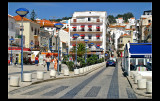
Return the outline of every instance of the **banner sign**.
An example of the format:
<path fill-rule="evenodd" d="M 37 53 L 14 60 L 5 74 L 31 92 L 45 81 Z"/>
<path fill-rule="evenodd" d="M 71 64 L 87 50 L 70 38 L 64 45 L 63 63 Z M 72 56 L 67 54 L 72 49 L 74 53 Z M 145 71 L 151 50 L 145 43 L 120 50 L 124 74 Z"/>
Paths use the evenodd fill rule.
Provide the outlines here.
<path fill-rule="evenodd" d="M 43 55 L 39 55 L 39 64 L 43 64 L 43 58 L 44 56 Z"/>
<path fill-rule="evenodd" d="M 31 61 L 35 61 L 35 54 L 31 54 Z"/>

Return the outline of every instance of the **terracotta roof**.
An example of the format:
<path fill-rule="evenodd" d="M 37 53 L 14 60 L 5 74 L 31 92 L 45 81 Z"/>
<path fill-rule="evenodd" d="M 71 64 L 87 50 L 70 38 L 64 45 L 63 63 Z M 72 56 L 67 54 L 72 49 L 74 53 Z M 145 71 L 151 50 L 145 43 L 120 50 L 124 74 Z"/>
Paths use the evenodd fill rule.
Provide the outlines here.
<path fill-rule="evenodd" d="M 17 21 L 21 21 L 22 20 L 22 16 L 21 18 L 18 14 L 17 16 L 12 17 Z M 24 17 L 23 16 L 23 21 L 29 21 L 33 23 L 37 24 L 39 24 L 31 20 Z"/>
<path fill-rule="evenodd" d="M 114 25 L 109 25 L 110 28 L 120 27 L 124 27 L 126 26 Z"/>
<path fill-rule="evenodd" d="M 65 32 L 69 32 L 69 28 L 67 28 L 63 30 L 67 31 Z"/>
<path fill-rule="evenodd" d="M 8 18 L 9 17 L 14 19 L 13 16 L 12 16 L 8 14 Z"/>
<path fill-rule="evenodd" d="M 37 23 L 42 27 L 42 26 L 47 27 L 53 27 L 54 26 L 54 22 L 52 22 L 48 20 L 43 19 L 41 20 L 36 20 Z M 43 24 L 44 24 L 44 25 L 43 26 Z"/>
<path fill-rule="evenodd" d="M 119 37 L 129 36 L 130 38 L 130 35 L 126 34 L 124 34 Z"/>

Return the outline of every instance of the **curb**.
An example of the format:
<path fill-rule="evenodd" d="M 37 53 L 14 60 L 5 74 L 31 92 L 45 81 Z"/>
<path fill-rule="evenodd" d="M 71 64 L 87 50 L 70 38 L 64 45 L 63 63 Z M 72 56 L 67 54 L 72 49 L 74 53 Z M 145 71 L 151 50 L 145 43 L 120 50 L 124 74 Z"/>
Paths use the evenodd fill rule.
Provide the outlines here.
<path fill-rule="evenodd" d="M 135 93 L 141 96 L 150 97 L 152 97 L 152 94 L 150 95 L 140 93 L 137 91 L 136 90 L 136 89 L 133 85 L 132 87 L 132 83 L 131 83 L 129 78 L 128 77 L 127 75 L 126 77 L 131 87 Z"/>
<path fill-rule="evenodd" d="M 15 89 L 8 92 L 8 93 L 13 91 L 16 90 L 29 86 L 41 83 L 51 81 L 53 80 L 64 79 L 77 77 L 84 76 L 96 70 L 102 68 L 100 67 L 98 68 L 96 68 L 91 71 L 89 71 L 84 74 L 75 75 L 71 76 L 62 77 L 56 78 L 52 78 L 39 81 L 36 81 L 26 86 L 24 86 L 20 88 Z M 103 65 L 102 67 L 104 67 Z"/>

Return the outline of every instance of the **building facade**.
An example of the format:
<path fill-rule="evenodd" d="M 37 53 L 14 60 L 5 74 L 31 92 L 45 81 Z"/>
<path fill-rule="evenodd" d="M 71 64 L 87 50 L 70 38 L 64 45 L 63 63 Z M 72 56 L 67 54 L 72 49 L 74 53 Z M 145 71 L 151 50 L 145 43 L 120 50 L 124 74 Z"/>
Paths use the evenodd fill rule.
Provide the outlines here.
<path fill-rule="evenodd" d="M 105 11 L 86 11 L 82 12 L 74 12 L 72 17 L 69 21 L 69 51 L 74 47 L 72 46 L 76 44 L 76 40 L 73 38 L 72 38 L 75 33 L 79 34 L 81 36 L 77 38 L 77 43 L 85 43 L 84 40 L 84 39 L 88 39 L 89 40 L 88 45 L 87 45 L 89 49 L 90 53 L 86 53 L 89 55 L 92 51 L 92 54 L 96 54 L 96 52 L 97 52 L 103 56 L 106 50 L 106 33 L 107 17 L 107 12 Z M 101 50 L 96 48 L 97 46 L 104 49 L 105 50 Z M 94 43 L 94 45 L 92 46 L 88 46 L 90 43 Z"/>

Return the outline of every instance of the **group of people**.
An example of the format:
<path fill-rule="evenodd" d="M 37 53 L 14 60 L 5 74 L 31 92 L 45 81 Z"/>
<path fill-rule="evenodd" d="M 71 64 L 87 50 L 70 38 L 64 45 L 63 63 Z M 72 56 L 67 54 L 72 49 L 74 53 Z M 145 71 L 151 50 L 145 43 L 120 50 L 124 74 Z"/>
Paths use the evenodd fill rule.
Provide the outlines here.
<path fill-rule="evenodd" d="M 50 64 L 52 61 L 51 62 L 51 58 L 48 54 L 46 57 L 47 58 L 43 60 L 43 61 L 44 68 L 47 63 L 47 71 L 49 71 Z M 56 55 L 53 60 L 54 67 L 53 67 L 57 72 L 57 67 L 58 61 L 56 57 Z"/>

